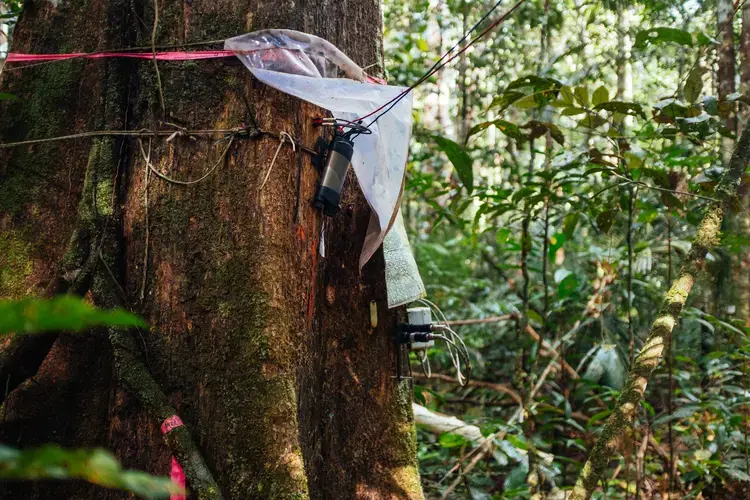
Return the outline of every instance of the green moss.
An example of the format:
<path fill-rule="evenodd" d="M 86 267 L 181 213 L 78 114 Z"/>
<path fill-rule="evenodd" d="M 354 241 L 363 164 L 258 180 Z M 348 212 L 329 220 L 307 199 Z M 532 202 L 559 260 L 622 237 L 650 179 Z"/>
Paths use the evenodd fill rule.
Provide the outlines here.
<path fill-rule="evenodd" d="M 30 253 L 29 245 L 23 238 L 20 232 L 16 230 L 7 230 L 0 233 L 0 298 L 19 298 L 26 294 L 27 289 L 26 278 L 33 272 L 33 266 Z"/>

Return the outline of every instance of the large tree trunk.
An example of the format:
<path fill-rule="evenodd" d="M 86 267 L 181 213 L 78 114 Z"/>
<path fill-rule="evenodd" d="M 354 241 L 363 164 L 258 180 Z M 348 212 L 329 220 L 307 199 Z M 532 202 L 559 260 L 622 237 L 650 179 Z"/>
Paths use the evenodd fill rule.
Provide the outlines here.
<path fill-rule="evenodd" d="M 392 343 L 393 316 L 386 306 L 382 252 L 359 272 L 358 259 L 370 212 L 353 176 L 348 181 L 340 212 L 325 227 L 326 258 L 317 255 L 321 218 L 309 204 L 319 179 L 307 153 L 284 144 L 266 185 L 259 187 L 279 142 L 270 135 L 249 139 L 238 138 L 215 145 L 215 138 L 140 138 L 156 169 L 176 179 L 196 179 L 218 162 L 215 172 L 192 186 L 175 185 L 147 173 L 137 138 L 93 138 L 0 149 L 0 297 L 36 294 L 58 275 L 74 274 L 93 258 L 92 297 L 105 306 L 120 302 L 146 317 L 151 331 L 133 333 L 151 374 L 176 410 L 193 437 L 224 498 L 422 498 L 416 461 L 410 385 L 394 378 L 396 353 Z M 259 84 L 237 60 L 160 63 L 158 79 L 152 61 L 77 60 L 3 72 L 2 89 L 20 97 L 4 109 L 0 123 L 2 143 L 101 129 L 170 129 L 158 119 L 192 129 L 230 129 L 255 120 L 262 130 L 288 133 L 300 144 L 311 146 L 319 133 L 310 122 L 323 111 Z M 103 446 L 114 450 L 126 466 L 167 475 L 170 453 L 159 431 L 161 416 L 128 365 L 142 355 L 128 351 L 112 336 L 115 353 L 104 335 L 81 338 L 59 337 L 34 377 L 14 390 L 6 399 L 0 439 L 23 446 L 53 441 L 68 446 Z M 382 59 L 380 2 L 172 1 L 159 2 L 158 46 L 224 38 L 263 28 L 284 27 L 312 33 L 330 40 L 363 67 Z M 74 1 L 65 3 L 29 2 L 15 32 L 14 52 L 77 52 L 150 45 L 155 5 L 123 0 Z M 127 495 L 83 484 L 27 484 L 0 489 L 2 498 L 123 498 Z M 160 78 L 166 113 L 162 114 L 158 84 Z M 377 309 L 377 322 L 371 322 L 371 307 Z"/>

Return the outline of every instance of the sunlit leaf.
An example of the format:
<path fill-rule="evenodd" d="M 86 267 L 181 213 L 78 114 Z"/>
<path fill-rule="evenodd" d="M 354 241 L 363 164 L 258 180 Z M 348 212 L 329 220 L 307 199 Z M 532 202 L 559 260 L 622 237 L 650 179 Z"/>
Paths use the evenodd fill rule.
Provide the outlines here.
<path fill-rule="evenodd" d="M 503 111 L 516 101 L 522 98 L 525 94 L 521 92 L 517 91 L 506 91 L 501 94 L 495 97 L 489 107 L 491 109 L 498 107 L 500 108 L 499 112 Z"/>
<path fill-rule="evenodd" d="M 516 107 L 520 109 L 528 109 L 536 107 L 537 105 L 534 95 L 529 95 L 517 100 L 512 104 Z"/>
<path fill-rule="evenodd" d="M 138 326 L 147 326 L 140 318 L 122 309 L 102 310 L 94 307 L 79 298 L 67 295 L 63 295 L 50 300 L 40 299 L 27 299 L 16 301 L 8 300 L 0 301 L 0 334 L 17 333 L 38 333 L 50 331 L 81 331 L 96 326 L 104 325 L 129 327 Z"/>
<path fill-rule="evenodd" d="M 592 104 L 595 106 L 609 101 L 609 95 L 608 90 L 603 86 L 599 86 L 594 92 L 592 96 Z"/>
<path fill-rule="evenodd" d="M 589 96 L 586 87 L 582 86 L 575 87 L 574 94 L 575 100 L 582 106 L 586 109 L 589 105 Z"/>
<path fill-rule="evenodd" d="M 650 45 L 669 42 L 678 44 L 684 46 L 689 47 L 693 45 L 693 39 L 692 34 L 686 31 L 669 27 L 656 27 L 640 31 L 636 34 L 634 48 L 638 49 L 642 49 Z"/>
<path fill-rule="evenodd" d="M 570 106 L 574 105 L 574 98 L 575 100 L 574 94 L 572 90 L 569 86 L 565 85 L 560 88 L 560 96 L 562 100 Z"/>
<path fill-rule="evenodd" d="M 561 115 L 566 116 L 574 116 L 582 114 L 586 112 L 586 110 L 581 108 L 573 107 L 567 107 L 560 112 Z"/>
<path fill-rule="evenodd" d="M 51 444 L 40 448 L 25 450 L 19 450 L 0 444 L 0 479 L 9 480 L 76 479 L 84 480 L 104 487 L 126 490 L 147 499 L 167 498 L 172 494 L 181 494 L 181 490 L 168 478 L 152 476 L 144 472 L 124 470 L 112 454 L 102 449 L 92 449 L 67 450 Z"/>
<path fill-rule="evenodd" d="M 461 447 L 469 444 L 468 440 L 464 437 L 460 435 L 453 433 L 445 433 L 440 435 L 439 440 L 440 446 L 444 448 L 452 448 Z"/>

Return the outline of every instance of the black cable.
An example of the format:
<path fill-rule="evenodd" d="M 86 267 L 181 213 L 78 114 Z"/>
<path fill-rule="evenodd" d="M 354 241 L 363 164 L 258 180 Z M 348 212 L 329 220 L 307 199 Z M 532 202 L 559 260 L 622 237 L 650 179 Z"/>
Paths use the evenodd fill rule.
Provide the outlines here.
<path fill-rule="evenodd" d="M 499 0 L 490 10 L 486 12 L 478 22 L 460 39 L 434 63 L 420 79 L 397 96 L 372 112 L 360 118 L 361 120 L 370 116 L 381 110 L 384 110 L 372 120 L 366 127 L 370 127 L 378 121 L 381 117 L 387 113 L 407 95 L 415 88 L 426 80 L 466 50 L 511 14 L 524 0 L 520 0 L 503 15 L 493 23 L 464 47 L 460 51 L 445 62 L 442 61 L 447 57 L 478 28 L 480 24 L 486 20 L 499 6 L 503 0 Z M 358 134 L 351 138 L 356 138 Z"/>

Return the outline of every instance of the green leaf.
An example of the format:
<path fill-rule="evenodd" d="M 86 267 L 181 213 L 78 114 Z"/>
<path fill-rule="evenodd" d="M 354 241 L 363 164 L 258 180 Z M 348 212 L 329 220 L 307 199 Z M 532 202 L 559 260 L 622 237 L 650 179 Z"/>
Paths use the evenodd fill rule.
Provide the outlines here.
<path fill-rule="evenodd" d="M 586 87 L 582 86 L 575 87 L 574 94 L 575 99 L 581 106 L 586 107 L 590 106 L 589 105 L 589 96 Z"/>
<path fill-rule="evenodd" d="M 414 393 L 414 398 L 419 404 L 424 405 L 426 404 L 426 399 L 424 395 L 425 388 L 423 386 L 417 385 L 415 383 L 413 391 Z"/>
<path fill-rule="evenodd" d="M 703 87 L 703 75 L 708 71 L 699 65 L 695 65 L 689 74 L 684 86 L 683 93 L 685 98 L 688 103 L 693 103 L 697 101 L 701 94 Z"/>
<path fill-rule="evenodd" d="M 606 123 L 606 120 L 600 116 L 596 114 L 590 114 L 585 117 L 579 121 L 578 125 L 584 127 L 593 129 L 598 127 Z"/>
<path fill-rule="evenodd" d="M 564 299 L 568 297 L 575 292 L 579 285 L 578 279 L 575 274 L 571 273 L 564 278 L 558 285 L 558 299 Z"/>
<path fill-rule="evenodd" d="M 608 90 L 603 86 L 599 86 L 594 92 L 592 96 L 592 104 L 595 106 L 609 101 L 609 97 Z"/>
<path fill-rule="evenodd" d="M 537 105 L 534 95 L 529 95 L 517 100 L 512 104 L 516 107 L 520 109 L 528 109 L 536 107 Z"/>
<path fill-rule="evenodd" d="M 636 34 L 634 48 L 638 49 L 642 49 L 648 46 L 663 43 L 675 43 L 684 46 L 689 47 L 693 46 L 693 38 L 691 33 L 683 30 L 667 27 L 658 27 L 640 31 Z"/>
<path fill-rule="evenodd" d="M 10 480 L 81 479 L 104 487 L 126 490 L 147 499 L 167 498 L 172 494 L 185 493 L 168 478 L 152 476 L 142 472 L 123 469 L 112 454 L 102 449 L 84 450 L 86 449 L 67 450 L 54 445 L 50 445 L 35 449 L 19 450 L 0 444 L 0 479 Z"/>
<path fill-rule="evenodd" d="M 572 212 L 565 215 L 563 219 L 562 229 L 564 234 L 570 239 L 573 235 L 576 227 L 580 218 L 580 214 L 576 212 Z"/>
<path fill-rule="evenodd" d="M 454 433 L 443 433 L 439 438 L 439 444 L 444 448 L 455 448 L 464 446 L 468 444 L 468 440 L 462 436 Z"/>
<path fill-rule="evenodd" d="M 546 78 L 535 75 L 527 75 L 514 81 L 509 84 L 506 90 L 512 90 L 527 87 L 533 87 L 535 91 L 551 90 L 560 88 L 562 86 L 561 82 L 551 78 Z"/>
<path fill-rule="evenodd" d="M 433 136 L 439 148 L 445 153 L 457 172 L 459 178 L 470 194 L 473 190 L 473 161 L 466 151 L 459 145 L 453 141 L 447 138 L 439 136 Z"/>
<path fill-rule="evenodd" d="M 563 101 L 569 105 L 574 105 L 574 94 L 569 86 L 562 86 L 560 89 L 560 96 Z"/>
<path fill-rule="evenodd" d="M 544 324 L 544 320 L 540 314 L 535 311 L 531 309 L 528 309 L 526 314 L 529 320 L 533 321 L 534 322 L 539 325 L 543 325 Z"/>
<path fill-rule="evenodd" d="M 496 242 L 500 245 L 504 244 L 508 239 L 511 233 L 510 229 L 508 228 L 502 228 L 497 231 L 496 236 Z"/>
<path fill-rule="evenodd" d="M 586 112 L 586 110 L 581 108 L 575 107 L 568 107 L 564 109 L 559 113 L 563 116 L 573 116 L 582 114 Z"/>
<path fill-rule="evenodd" d="M 586 427 L 589 428 L 595 423 L 606 418 L 612 413 L 611 410 L 605 410 L 603 411 L 598 413 L 589 418 L 587 422 Z"/>
<path fill-rule="evenodd" d="M 18 97 L 13 94 L 2 92 L 0 92 L 0 101 L 5 100 L 18 100 Z"/>
<path fill-rule="evenodd" d="M 94 326 L 101 326 L 105 325 L 126 327 L 139 326 L 146 327 L 145 322 L 136 316 L 122 309 L 115 309 L 108 311 L 96 308 L 88 304 L 79 298 L 67 295 L 63 295 L 50 300 L 38 299 L 27 299 L 16 301 L 8 300 L 0 301 L 0 335 L 12 333 L 24 334 L 51 331 L 82 331 Z"/>
<path fill-rule="evenodd" d="M 510 91 L 506 90 L 501 94 L 495 97 L 490 105 L 489 109 L 492 109 L 496 107 L 500 107 L 499 113 L 503 111 L 516 101 L 522 98 L 525 94 L 521 92 L 517 91 Z"/>
<path fill-rule="evenodd" d="M 549 237 L 548 259 L 553 261 L 557 252 L 564 244 L 568 240 L 568 236 L 564 233 L 555 233 Z"/>
<path fill-rule="evenodd" d="M 614 209 L 610 209 L 599 213 L 596 219 L 596 224 L 600 231 L 607 233 L 611 228 L 614 222 L 616 216 L 619 210 Z"/>
<path fill-rule="evenodd" d="M 565 137 L 560 128 L 556 125 L 552 123 L 548 122 L 541 122 L 548 130 L 551 136 L 556 142 L 562 146 L 564 146 L 565 141 Z"/>
<path fill-rule="evenodd" d="M 467 135 L 467 139 L 472 136 L 492 126 L 494 126 L 507 136 L 518 141 L 523 141 L 527 139 L 527 135 L 521 131 L 521 129 L 516 125 L 503 119 L 498 119 L 493 121 L 483 122 L 473 126 L 469 131 Z"/>
<path fill-rule="evenodd" d="M 620 113 L 633 116 L 639 116 L 643 118 L 647 118 L 640 104 L 628 102 L 614 101 L 610 101 L 608 102 L 604 102 L 599 104 L 594 107 L 595 110 L 601 110 Z"/>

